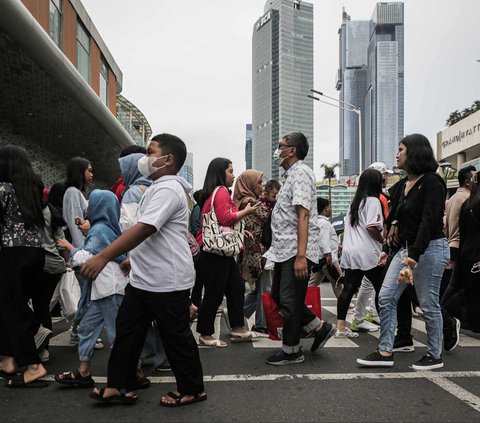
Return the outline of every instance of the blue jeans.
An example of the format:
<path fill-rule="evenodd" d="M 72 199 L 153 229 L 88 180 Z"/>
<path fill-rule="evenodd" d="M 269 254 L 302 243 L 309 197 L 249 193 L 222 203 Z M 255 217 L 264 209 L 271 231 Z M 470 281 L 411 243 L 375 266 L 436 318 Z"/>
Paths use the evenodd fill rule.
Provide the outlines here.
<path fill-rule="evenodd" d="M 79 360 L 89 362 L 94 354 L 95 343 L 105 326 L 109 344 L 112 348 L 114 342 L 116 333 L 115 322 L 118 310 L 123 300 L 123 295 L 115 294 L 98 300 L 91 301 L 84 308 L 84 313 L 80 322 L 78 329 L 79 342 L 78 347 Z"/>
<path fill-rule="evenodd" d="M 420 307 L 423 310 L 427 333 L 427 353 L 436 357 L 440 356 L 442 351 L 442 317 L 439 302 L 439 295 L 441 279 L 450 255 L 447 241 L 444 237 L 430 242 L 424 254 L 420 256 L 417 267 L 413 272 L 415 287 Z M 392 352 L 397 321 L 397 303 L 402 293 L 407 287 L 407 283 L 399 283 L 397 279 L 400 272 L 403 268 L 402 260 L 406 250 L 402 247 L 393 258 L 384 280 L 379 297 L 379 310 L 381 323 L 379 345 L 379 350 L 386 352 Z"/>
<path fill-rule="evenodd" d="M 163 364 L 169 364 L 166 354 L 159 332 L 156 327 L 151 324 L 148 329 L 146 337 L 144 346 L 140 358 L 141 363 L 150 357 L 153 357 L 153 367 L 155 368 Z"/>
<path fill-rule="evenodd" d="M 255 312 L 255 327 L 260 328 L 267 328 L 266 321 L 263 307 L 262 294 L 266 292 L 270 292 L 273 274 L 273 270 L 263 270 L 255 285 L 255 290 L 248 293 L 245 298 L 244 305 L 244 314 L 247 319 Z"/>

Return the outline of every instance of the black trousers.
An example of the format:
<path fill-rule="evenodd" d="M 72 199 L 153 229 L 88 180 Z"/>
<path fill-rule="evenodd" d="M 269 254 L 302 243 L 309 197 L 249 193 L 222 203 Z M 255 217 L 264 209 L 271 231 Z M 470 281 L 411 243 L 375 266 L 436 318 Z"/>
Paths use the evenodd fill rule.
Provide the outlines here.
<path fill-rule="evenodd" d="M 243 309 L 244 305 L 245 285 L 240 273 L 238 265 L 233 257 L 226 257 L 202 251 L 199 259 L 197 263 L 200 276 L 204 283 L 205 290 L 203 299 L 200 306 L 197 324 L 197 332 L 203 335 L 210 335 L 214 334 L 214 324 L 216 313 L 223 300 L 224 294 L 227 301 L 228 314 L 231 327 L 244 327 L 244 318 Z"/>
<path fill-rule="evenodd" d="M 136 383 L 136 373 L 138 361 L 143 347 L 147 331 L 151 324 L 152 320 L 156 319 L 158 329 L 168 359 L 177 382 L 177 389 L 182 394 L 193 395 L 204 391 L 203 378 L 203 372 L 197 345 L 190 328 L 189 322 L 190 290 L 161 293 L 150 292 L 127 286 L 124 299 L 119 309 L 116 320 L 116 337 L 108 363 L 108 379 L 107 386 L 119 389 L 133 390 Z"/>
<path fill-rule="evenodd" d="M 0 355 L 13 357 L 18 367 L 40 363 L 34 340 L 34 336 L 38 330 L 39 324 L 33 312 L 27 304 L 32 292 L 32 286 L 39 281 L 43 268 L 45 254 L 43 248 L 23 247 L 9 247 L 0 250 Z"/>
<path fill-rule="evenodd" d="M 57 285 L 63 275 L 62 273 L 56 274 L 52 274 L 42 271 L 41 277 L 32 288 L 32 303 L 35 316 L 38 321 L 42 326 L 51 330 L 52 328 L 52 320 L 50 310 L 50 302 Z"/>
<path fill-rule="evenodd" d="M 369 270 L 353 269 L 345 269 L 344 287 L 337 301 L 337 318 L 340 320 L 345 320 L 352 297 L 358 290 L 361 284 L 363 277 L 366 276 L 373 286 L 375 290 L 375 301 L 378 305 L 378 296 L 384 279 L 385 267 L 377 266 Z"/>
<path fill-rule="evenodd" d="M 275 263 L 271 290 L 272 298 L 278 306 L 283 317 L 284 324 L 283 331 L 283 345 L 289 347 L 295 347 L 300 344 L 300 332 L 302 328 L 314 322 L 317 318 L 308 308 L 305 304 L 305 300 L 308 284 L 309 276 L 305 279 L 296 279 L 294 271 L 294 264 L 297 257 L 293 257 L 284 262 L 279 263 Z M 313 265 L 311 261 L 307 260 L 308 274 L 310 276 Z M 299 351 L 294 348 L 293 352 Z"/>

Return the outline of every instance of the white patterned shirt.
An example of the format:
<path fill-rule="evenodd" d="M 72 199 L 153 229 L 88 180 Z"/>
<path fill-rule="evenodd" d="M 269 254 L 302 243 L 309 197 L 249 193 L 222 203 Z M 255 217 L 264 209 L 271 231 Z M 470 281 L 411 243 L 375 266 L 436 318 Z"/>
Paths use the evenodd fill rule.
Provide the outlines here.
<path fill-rule="evenodd" d="M 284 176 L 286 179 L 277 196 L 277 201 L 272 213 L 271 225 L 272 233 L 272 241 L 271 246 L 268 251 L 264 254 L 264 257 L 276 263 L 284 262 L 297 255 L 298 240 L 297 235 L 298 218 L 296 208 L 296 206 L 301 206 L 309 210 L 310 215 L 309 219 L 308 234 L 306 257 L 314 263 L 318 263 L 320 259 L 320 229 L 318 223 L 318 217 L 316 201 L 316 191 L 315 176 L 312 170 L 300 160 L 295 163 L 292 167 L 285 172 Z"/>

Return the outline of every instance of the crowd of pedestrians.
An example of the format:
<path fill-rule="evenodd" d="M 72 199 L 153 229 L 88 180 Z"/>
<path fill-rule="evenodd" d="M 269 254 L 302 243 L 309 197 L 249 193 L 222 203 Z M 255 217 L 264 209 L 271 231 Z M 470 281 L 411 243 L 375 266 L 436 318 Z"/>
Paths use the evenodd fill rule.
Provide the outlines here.
<path fill-rule="evenodd" d="M 459 344 L 460 328 L 480 332 L 480 186 L 480 174 L 472 165 L 458 171 L 459 189 L 449 200 L 445 181 L 436 173 L 438 166 L 428 139 L 417 133 L 401 139 L 396 159 L 405 176 L 387 190 L 388 170 L 384 163 L 374 163 L 359 176 L 355 196 L 345 217 L 342 243 L 329 220 L 332 215 L 331 201 L 317 196 L 315 174 L 304 162 L 310 147 L 305 135 L 297 132 L 281 137 L 272 161 L 284 171 L 281 180 L 266 180 L 263 172 L 249 168 L 235 178 L 232 161 L 218 156 L 209 163 L 202 188 L 196 192 L 178 173 L 186 159 L 186 144 L 175 135 L 161 134 L 152 138 L 147 149 L 135 146 L 124 149 L 118 160 L 121 173 L 111 190 L 91 190 L 94 168 L 89 159 L 78 157 L 69 160 L 65 180 L 46 190 L 23 148 L 11 145 L 0 147 L 0 374 L 9 388 L 44 387 L 47 371 L 43 364 L 50 359 L 48 343 L 52 333 L 52 296 L 67 273 L 74 271 L 80 290 L 70 332 L 72 346 L 78 344 L 78 367 L 55 375 L 57 384 L 93 388 L 88 395 L 96 401 L 134 404 L 138 397 L 136 390 L 150 386 L 141 369 L 145 359 L 153 357 L 155 370 L 172 370 L 177 389 L 161 397 L 161 406 L 174 407 L 207 400 L 199 351 L 190 323 L 196 319 L 199 345 L 210 348 L 225 348 L 236 342 L 253 342 L 270 334 L 271 315 L 263 309 L 266 295 L 272 298 L 283 321 L 281 348 L 266 359 L 266 364 L 279 366 L 304 362 L 300 337 L 311 337 L 311 353 L 324 346 L 330 338 L 355 338 L 363 331 L 381 330 L 377 350 L 357 360 L 359 366 L 392 367 L 395 352 L 414 352 L 411 330 L 412 306 L 421 308 L 427 329 L 427 353 L 413 364 L 415 370 L 429 370 L 443 367 L 442 351 L 451 351 Z M 337 325 L 321 320 L 305 303 L 308 288 L 324 280 L 330 282 L 337 300 Z M 106 343 L 111 348 L 105 388 L 97 389 L 89 367 L 95 351 Z M 214 326 L 218 309 L 222 309 L 230 335 L 228 341 L 220 340 Z M 354 318 L 349 327 L 346 317 L 355 295 Z M 255 323 L 250 329 L 246 320 L 255 314 Z"/>

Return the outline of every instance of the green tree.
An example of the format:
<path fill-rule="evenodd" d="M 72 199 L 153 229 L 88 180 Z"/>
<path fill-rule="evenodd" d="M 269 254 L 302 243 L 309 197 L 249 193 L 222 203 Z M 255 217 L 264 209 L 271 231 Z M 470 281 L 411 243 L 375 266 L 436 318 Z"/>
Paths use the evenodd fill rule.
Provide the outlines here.
<path fill-rule="evenodd" d="M 446 124 L 448 127 L 453 125 L 461 120 L 474 113 L 480 110 L 480 100 L 475 100 L 471 106 L 466 108 L 460 112 L 459 110 L 456 110 L 450 113 L 450 114 L 446 121 Z"/>
<path fill-rule="evenodd" d="M 327 180 L 328 178 L 329 192 L 329 200 L 331 204 L 331 180 L 335 178 L 336 177 L 335 170 L 336 168 L 340 166 L 340 164 L 339 163 L 335 163 L 331 165 L 324 163 L 323 162 L 320 166 L 324 171 L 324 176 Z"/>

